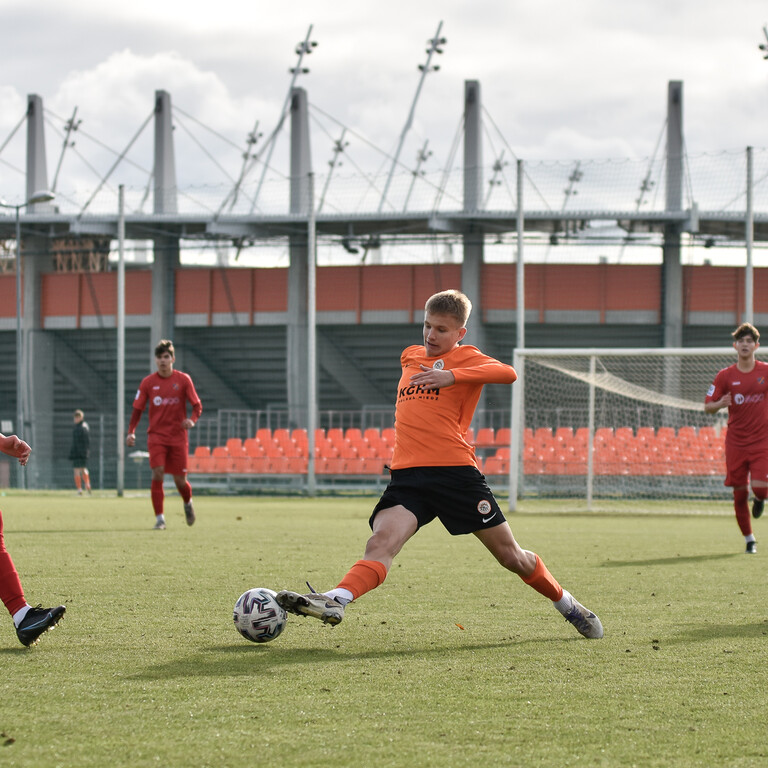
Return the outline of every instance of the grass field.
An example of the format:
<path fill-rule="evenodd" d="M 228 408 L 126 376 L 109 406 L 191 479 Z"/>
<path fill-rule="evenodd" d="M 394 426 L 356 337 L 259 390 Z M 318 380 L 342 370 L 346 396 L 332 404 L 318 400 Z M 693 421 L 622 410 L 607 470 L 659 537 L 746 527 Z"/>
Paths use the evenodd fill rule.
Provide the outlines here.
<path fill-rule="evenodd" d="M 31 650 L 19 645 L 9 616 L 0 621 L 0 766 L 371 766 L 380 767 L 525 766 L 768 766 L 766 727 L 768 696 L 765 550 L 756 557 L 742 555 L 743 542 L 726 504 L 712 505 L 713 515 L 636 514 L 630 505 L 619 513 L 579 514 L 556 502 L 527 503 L 510 521 L 521 544 L 539 553 L 562 584 L 602 617 L 605 639 L 586 641 L 539 595 L 499 567 L 472 536 L 451 538 L 436 522 L 419 533 L 402 551 L 383 586 L 354 604 L 336 629 L 292 615 L 280 638 L 264 646 L 248 643 L 234 629 L 231 618 L 235 598 L 252 585 L 302 590 L 306 579 L 319 590 L 331 588 L 362 552 L 372 498 L 224 498 L 197 496 L 197 525 L 186 528 L 178 496 L 167 499 L 168 531 L 153 532 L 149 498 L 8 495 L 1 500 L 7 542 L 31 603 L 67 604 L 66 620 Z"/>

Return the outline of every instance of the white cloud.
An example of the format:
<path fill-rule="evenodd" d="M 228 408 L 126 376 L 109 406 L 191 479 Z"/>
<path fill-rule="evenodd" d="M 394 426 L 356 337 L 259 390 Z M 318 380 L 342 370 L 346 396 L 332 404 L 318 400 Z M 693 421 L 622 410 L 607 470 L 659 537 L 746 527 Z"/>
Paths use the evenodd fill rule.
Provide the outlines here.
<path fill-rule="evenodd" d="M 73 0 L 65 4 L 47 0 L 34 4 L 13 0 L 4 4 L 6 24 L 15 31 L 6 41 L 6 71 L 15 74 L 0 90 L 0 145 L 24 113 L 27 93 L 40 93 L 53 117 L 47 141 L 51 173 L 61 151 L 60 131 L 76 106 L 82 123 L 75 150 L 68 150 L 61 179 L 71 190 L 94 182 L 94 175 L 76 155 L 81 150 L 100 175 L 104 173 L 115 157 L 87 140 L 86 133 L 120 152 L 152 111 L 155 90 L 168 90 L 179 113 L 176 133 L 178 178 L 201 185 L 227 183 L 207 151 L 232 175 L 238 174 L 245 137 L 257 119 L 264 135 L 275 127 L 296 59 L 295 48 L 312 24 L 317 47 L 303 62 L 312 71 L 297 82 L 308 91 L 313 111 L 313 162 L 318 173 L 324 173 L 341 128 L 318 111 L 332 115 L 351 129 L 345 173 L 352 173 L 356 161 L 370 174 L 389 164 L 351 130 L 389 152 L 394 149 L 413 99 L 428 41 L 443 19 L 444 53 L 433 60 L 442 68 L 427 77 L 401 159 L 409 168 L 426 140 L 434 153 L 427 164 L 432 173 L 444 167 L 462 115 L 464 80 L 481 81 L 484 109 L 504 136 L 502 141 L 488 119 L 487 163 L 507 144 L 510 151 L 531 160 L 612 157 L 644 158 L 652 153 L 666 116 L 667 81 L 684 80 L 684 128 L 689 153 L 763 145 L 768 115 L 768 64 L 757 51 L 767 14 L 757 0 L 744 0 L 724 11 L 719 0 L 642 0 L 629 4 L 606 0 L 521 2 L 478 0 L 472 3 L 392 0 L 382 7 L 346 0 L 264 4 L 234 0 L 194 7 L 179 1 L 135 0 L 129 5 Z M 130 155 L 144 169 L 152 168 L 151 124 Z M 23 136 L 16 136 L 0 157 L 0 161 L 23 166 Z M 0 195 L 13 196 L 5 187 L 20 185 L 19 175 L 0 165 Z M 287 173 L 285 139 L 275 154 L 275 165 Z M 126 168 L 123 178 L 138 183 L 142 173 Z M 206 131 L 181 115 L 181 109 L 212 130 Z"/>

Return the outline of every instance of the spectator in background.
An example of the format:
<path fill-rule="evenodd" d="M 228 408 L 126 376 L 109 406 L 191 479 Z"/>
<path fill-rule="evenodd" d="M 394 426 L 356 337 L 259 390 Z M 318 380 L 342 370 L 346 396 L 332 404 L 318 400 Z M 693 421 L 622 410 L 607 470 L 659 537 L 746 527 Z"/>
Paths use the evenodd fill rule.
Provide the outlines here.
<path fill-rule="evenodd" d="M 82 495 L 84 489 L 90 496 L 91 490 L 90 476 L 87 466 L 90 450 L 90 438 L 89 427 L 84 418 L 83 410 L 76 409 L 73 416 L 74 425 L 72 435 L 72 442 L 68 458 L 73 462 L 74 480 L 78 495 Z"/>

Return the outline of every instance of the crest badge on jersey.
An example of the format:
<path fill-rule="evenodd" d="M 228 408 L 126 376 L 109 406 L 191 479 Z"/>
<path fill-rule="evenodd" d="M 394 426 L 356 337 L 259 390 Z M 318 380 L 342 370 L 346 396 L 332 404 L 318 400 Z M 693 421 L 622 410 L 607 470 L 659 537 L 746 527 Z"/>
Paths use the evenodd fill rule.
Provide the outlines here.
<path fill-rule="evenodd" d="M 439 359 L 435 361 L 433 365 L 433 369 L 438 370 L 442 370 L 444 367 L 444 361 L 441 359 Z"/>

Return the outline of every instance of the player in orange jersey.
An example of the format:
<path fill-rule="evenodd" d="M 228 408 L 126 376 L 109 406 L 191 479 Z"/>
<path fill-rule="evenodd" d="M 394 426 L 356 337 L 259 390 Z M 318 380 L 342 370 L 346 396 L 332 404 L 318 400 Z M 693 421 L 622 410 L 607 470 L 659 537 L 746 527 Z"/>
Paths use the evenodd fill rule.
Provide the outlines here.
<path fill-rule="evenodd" d="M 745 538 L 747 555 L 757 553 L 748 504 L 750 480 L 753 493 L 752 516 L 757 519 L 762 515 L 768 490 L 768 373 L 768 363 L 755 360 L 760 338 L 759 332 L 751 323 L 742 323 L 732 332 L 733 346 L 738 356 L 736 363 L 718 372 L 705 397 L 704 410 L 711 414 L 728 407 L 728 426 L 725 441 L 726 477 L 723 485 L 733 487 L 734 507 L 737 523 Z"/>
<path fill-rule="evenodd" d="M 422 345 L 407 347 L 401 355 L 402 372 L 396 400 L 395 442 L 391 467 L 391 479 L 369 520 L 372 531 L 362 559 L 355 563 L 336 588 L 324 593 L 301 594 L 285 590 L 277 593 L 277 600 L 287 612 L 311 616 L 335 626 L 343 619 L 345 605 L 382 584 L 397 553 L 420 528 L 437 517 L 452 535 L 473 533 L 502 565 L 553 602 L 558 611 L 585 637 L 601 639 L 604 630 L 598 617 L 583 606 L 558 584 L 538 555 L 519 546 L 499 506 L 476 463 L 474 449 L 465 439 L 484 384 L 513 382 L 518 378 L 513 368 L 486 355 L 473 346 L 461 345 L 471 310 L 470 300 L 460 291 L 450 290 L 435 294 L 426 302 Z"/>
<path fill-rule="evenodd" d="M 26 646 L 34 645 L 44 632 L 55 627 L 63 616 L 67 609 L 62 605 L 52 608 L 31 607 L 26 601 L 18 573 L 4 543 L 2 514 L 0 511 L 0 598 L 13 619 L 19 641 Z M 31 447 L 15 435 L 7 436 L 0 434 L 0 452 L 18 459 L 20 466 L 26 466 L 31 453 Z"/>
<path fill-rule="evenodd" d="M 162 339 L 155 348 L 157 371 L 143 379 L 135 396 L 133 410 L 125 443 L 130 447 L 135 446 L 135 431 L 145 407 L 149 402 L 149 420 L 147 444 L 152 475 L 151 484 L 151 498 L 156 520 L 154 528 L 160 530 L 165 529 L 163 479 L 166 472 L 172 475 L 183 502 L 187 525 L 193 525 L 196 519 L 192 499 L 192 489 L 187 478 L 188 454 L 188 430 L 194 427 L 202 412 L 202 405 L 190 376 L 174 369 L 175 353 L 172 341 Z M 187 413 L 187 402 L 192 406 L 191 418 Z"/>

